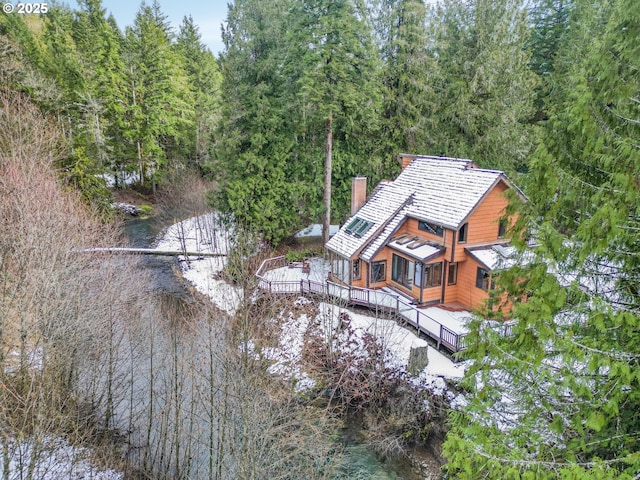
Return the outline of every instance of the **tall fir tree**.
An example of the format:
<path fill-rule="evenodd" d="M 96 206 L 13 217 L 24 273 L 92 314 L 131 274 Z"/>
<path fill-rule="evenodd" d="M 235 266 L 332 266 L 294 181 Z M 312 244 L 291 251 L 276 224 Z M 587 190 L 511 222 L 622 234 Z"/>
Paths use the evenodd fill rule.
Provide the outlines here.
<path fill-rule="evenodd" d="M 219 188 L 214 199 L 214 207 L 233 213 L 236 221 L 243 225 L 259 229 L 266 240 L 276 244 L 291 233 L 300 223 L 305 186 L 292 171 L 300 160 L 293 157 L 294 142 L 287 102 L 287 91 L 291 83 L 283 74 L 283 66 L 286 62 L 286 45 L 282 34 L 288 30 L 290 2 L 286 0 L 263 2 L 259 0 L 239 0 L 230 6 L 223 36 L 225 50 L 221 57 L 221 69 L 223 74 L 221 119 L 216 147 L 216 163 Z"/>
<path fill-rule="evenodd" d="M 119 38 L 120 33 L 108 22 L 100 0 L 80 0 L 80 10 L 74 16 L 73 35 L 83 67 L 83 75 L 85 79 L 85 87 L 78 105 L 80 112 L 80 134 L 76 136 L 74 143 L 78 153 L 93 159 L 97 162 L 101 170 L 111 172 L 116 180 L 116 186 L 119 186 L 120 175 L 124 168 L 122 159 L 124 155 L 123 142 L 124 116 L 126 109 L 127 88 L 125 74 L 125 68 Z"/>
<path fill-rule="evenodd" d="M 533 91 L 536 84 L 536 77 L 529 67 L 529 54 L 525 48 L 528 32 L 525 9 L 521 0 L 478 0 L 468 1 L 455 0 L 439 4 L 432 16 L 430 27 L 435 33 L 433 52 L 439 66 L 436 72 L 438 77 L 433 86 L 437 113 L 434 125 L 435 153 L 474 159 L 481 167 L 500 168 L 512 174 L 526 169 L 526 162 L 532 148 Z"/>
<path fill-rule="evenodd" d="M 640 5 L 632 0 L 615 0 L 597 5 L 577 0 L 573 14 L 588 21 L 571 23 L 577 27 L 567 41 L 582 39 L 583 44 L 569 43 L 566 50 L 576 49 L 585 53 L 559 80 L 565 97 L 553 107 L 531 169 L 530 201 L 525 207 L 517 229 L 521 236 L 534 225 L 540 246 L 526 256 L 529 261 L 502 274 L 501 286 L 516 298 L 526 295 L 528 301 L 516 303 L 512 315 L 518 320 L 509 339 L 477 324 L 470 342 L 474 364 L 468 376 L 474 388 L 463 411 L 453 415 L 453 426 L 445 446 L 450 474 L 456 478 L 633 479 L 640 470 L 639 411 L 640 403 L 640 290 L 640 180 L 640 72 Z M 594 23 L 602 26 L 597 39 L 589 34 Z"/>
<path fill-rule="evenodd" d="M 536 91 L 535 105 L 536 109 L 535 117 L 538 122 L 547 119 L 548 96 L 551 88 L 551 75 L 556 69 L 556 58 L 560 50 L 563 40 L 569 33 L 569 16 L 574 0 L 536 0 L 529 11 L 529 21 L 531 25 L 531 33 L 528 43 L 528 49 L 531 53 L 530 63 L 531 69 L 539 76 L 540 81 Z"/>
<path fill-rule="evenodd" d="M 188 157 L 201 169 L 206 167 L 211 168 L 212 156 L 212 148 L 215 141 L 214 133 L 220 116 L 220 87 L 222 80 L 220 69 L 215 58 L 208 48 L 203 44 L 199 30 L 192 17 L 190 16 L 184 18 L 180 28 L 175 46 L 177 52 L 183 60 L 195 104 L 193 122 L 195 127 L 189 131 L 188 150 Z"/>
<path fill-rule="evenodd" d="M 161 12 L 158 2 L 154 1 L 150 6 L 143 2 L 136 16 L 133 27 L 127 28 L 124 53 L 126 65 L 128 89 L 128 100 L 127 123 L 125 134 L 131 148 L 129 156 L 136 159 L 141 183 L 146 183 L 149 179 L 154 189 L 168 162 L 182 161 L 182 149 L 188 136 L 188 131 L 193 128 L 193 117 L 194 103 L 187 75 L 181 60 L 172 46 L 173 35 L 165 16 Z"/>
<path fill-rule="evenodd" d="M 392 158 L 401 152 L 416 153 L 431 153 L 433 142 L 431 135 L 435 118 L 434 111 L 436 106 L 434 102 L 433 81 L 436 64 L 435 59 L 428 54 L 429 42 L 426 26 L 427 20 L 427 10 L 423 0 L 383 0 L 380 5 L 377 22 L 377 37 L 381 47 L 383 99 L 382 114 L 382 137 L 385 143 L 383 147 L 385 157 Z M 385 172 L 392 177 L 395 172 Z"/>
<path fill-rule="evenodd" d="M 310 155 L 320 157 L 320 149 L 312 145 L 322 138 L 323 192 L 323 220 L 322 237 L 324 242 L 328 241 L 332 207 L 337 207 L 339 218 L 345 214 L 351 177 L 358 173 L 380 170 L 371 151 L 367 151 L 367 145 L 373 141 L 380 109 L 379 66 L 371 35 L 371 26 L 364 16 L 364 11 L 361 5 L 350 0 L 316 0 L 297 3 L 292 28 L 292 57 L 299 66 L 297 99 L 306 138 L 311 148 Z"/>

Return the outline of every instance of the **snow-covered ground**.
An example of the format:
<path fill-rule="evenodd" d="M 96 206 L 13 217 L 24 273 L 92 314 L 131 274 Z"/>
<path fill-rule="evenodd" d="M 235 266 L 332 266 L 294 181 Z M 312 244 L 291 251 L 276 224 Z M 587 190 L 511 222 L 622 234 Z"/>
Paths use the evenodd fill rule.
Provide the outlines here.
<path fill-rule="evenodd" d="M 300 368 L 304 337 L 319 327 L 326 339 L 337 328 L 341 314 L 349 314 L 350 325 L 358 339 L 362 339 L 365 331 L 377 337 L 390 354 L 385 360 L 387 365 L 407 369 L 411 350 L 420 347 L 427 347 L 428 364 L 416 378 L 436 393 L 447 395 L 453 401 L 455 396 L 448 391 L 445 379 L 461 379 L 465 372 L 466 363 L 456 363 L 432 347 L 413 332 L 399 325 L 395 321 L 355 312 L 349 309 L 322 302 L 319 306 L 319 314 L 312 319 L 305 313 L 296 316 L 292 314 L 281 325 L 281 335 L 278 347 L 265 350 L 261 353 L 274 362 L 269 371 L 291 380 L 297 390 L 302 391 L 313 386 L 315 382 Z M 296 299 L 296 306 L 301 307 L 312 302 L 304 297 Z"/>
<path fill-rule="evenodd" d="M 136 172 L 132 172 L 128 173 L 123 171 L 119 172 L 118 179 L 119 185 L 131 185 L 139 181 L 139 174 Z M 101 178 L 105 180 L 108 187 L 111 188 L 115 187 L 116 183 L 115 176 L 111 173 L 97 174 L 96 177 Z"/>
<path fill-rule="evenodd" d="M 322 224 L 312 224 L 305 228 L 306 229 L 301 230 L 295 234 L 295 238 L 316 237 L 322 237 Z M 330 225 L 329 232 L 329 236 L 335 235 L 338 231 L 340 227 L 339 225 Z"/>
<path fill-rule="evenodd" d="M 5 445 L 0 445 L 0 461 L 8 468 L 9 476 L 5 480 L 23 479 L 30 478 L 41 480 L 77 479 L 110 480 L 121 480 L 125 478 L 124 474 L 113 470 L 102 470 L 91 463 L 89 450 L 69 445 L 64 439 L 57 437 L 45 437 L 36 447 L 31 439 L 23 439 L 19 441 L 11 440 Z"/>
<path fill-rule="evenodd" d="M 155 247 L 159 250 L 228 254 L 231 236 L 216 213 L 209 213 L 200 216 L 189 218 L 169 227 L 161 234 Z M 183 277 L 195 286 L 197 290 L 209 297 L 217 307 L 231 314 L 235 312 L 243 297 L 242 289 L 229 284 L 218 276 L 226 264 L 226 256 L 220 257 L 180 257 L 180 263 Z"/>

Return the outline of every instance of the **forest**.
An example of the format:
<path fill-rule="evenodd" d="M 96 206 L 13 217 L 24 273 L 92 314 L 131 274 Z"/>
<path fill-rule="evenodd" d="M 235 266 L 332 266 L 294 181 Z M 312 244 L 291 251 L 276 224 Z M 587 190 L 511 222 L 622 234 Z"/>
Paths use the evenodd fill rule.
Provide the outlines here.
<path fill-rule="evenodd" d="M 78 0 L 77 8 L 52 2 L 45 14 L 0 14 L 0 386 L 0 425 L 3 431 L 37 435 L 50 431 L 110 431 L 114 384 L 126 381 L 128 369 L 153 348 L 138 332 L 121 332 L 115 325 L 145 309 L 135 293 L 116 281 L 115 271 L 130 272 L 115 261 L 107 267 L 69 255 L 69 249 L 120 242 L 112 221 L 112 191 L 133 182 L 145 193 L 182 188 L 182 171 L 207 180 L 206 207 L 230 215 L 238 229 L 273 247 L 289 242 L 295 232 L 311 223 L 341 223 L 347 218 L 352 176 L 367 176 L 372 186 L 399 173 L 398 153 L 470 158 L 483 168 L 504 170 L 529 200 L 512 207 L 520 220 L 510 234 L 524 260 L 500 276 L 497 288 L 516 300 L 511 316 L 518 319 L 509 338 L 500 336 L 483 321 L 474 322 L 465 359 L 472 363 L 460 388 L 468 395 L 466 404 L 449 412 L 443 449 L 446 478 L 581 479 L 640 479 L 640 73 L 640 2 L 633 0 L 450 0 L 433 3 L 415 0 L 237 0 L 230 2 L 222 31 L 224 49 L 217 57 L 204 46 L 196 20 L 188 16 L 174 32 L 156 1 L 141 4 L 132 26 L 120 27 L 97 0 Z M 201 319 L 212 313 L 195 309 L 197 335 L 210 341 L 208 353 L 190 351 L 199 376 L 219 379 L 226 388 L 201 394 L 210 414 L 218 404 L 245 429 L 254 421 L 252 456 L 274 446 L 255 432 L 262 418 L 274 432 L 316 431 L 323 420 L 301 416 L 293 400 L 284 406 L 272 397 L 268 416 L 255 404 L 237 404 L 226 397 L 266 388 L 257 368 L 236 352 L 212 353 L 220 340 Z M 211 434 L 209 478 L 224 478 L 225 458 L 233 456 L 236 478 L 264 478 L 259 470 L 237 451 L 217 447 Z M 322 472 L 298 461 L 309 452 L 288 443 L 291 454 L 279 475 Z M 188 458 L 188 454 L 171 451 L 140 457 L 141 470 L 155 473 L 169 457 Z M 26 351 L 46 351 L 51 362 L 41 378 L 32 376 Z M 129 345 L 129 356 L 121 365 L 101 361 Z M 252 381 L 228 380 L 239 361 Z M 98 427 L 85 411 L 89 406 L 107 417 Z M 69 401 L 65 395 L 79 389 L 93 394 Z M 20 353 L 17 370 L 7 367 L 17 346 Z M 168 372 L 177 372 L 186 365 L 166 359 Z M 178 349 L 174 337 L 162 338 L 163 348 Z M 0 434 L 0 447 L 10 445 L 15 436 Z M 225 337 L 242 335 L 225 322 Z M 185 384 L 170 383 L 176 396 Z M 176 414 L 177 399 L 166 412 Z"/>

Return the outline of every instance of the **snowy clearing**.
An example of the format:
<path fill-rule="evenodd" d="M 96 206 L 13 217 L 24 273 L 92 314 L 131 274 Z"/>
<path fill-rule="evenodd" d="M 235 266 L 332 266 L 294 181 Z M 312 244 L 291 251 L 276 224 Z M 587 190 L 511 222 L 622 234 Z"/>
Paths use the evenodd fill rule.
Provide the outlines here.
<path fill-rule="evenodd" d="M 350 325 L 354 330 L 356 337 L 361 341 L 365 332 L 373 334 L 390 353 L 384 362 L 389 366 L 407 368 L 411 350 L 420 347 L 427 347 L 428 364 L 415 380 L 427 385 L 435 393 L 449 396 L 452 401 L 456 397 L 449 392 L 445 379 L 455 380 L 462 378 L 467 367 L 466 363 L 456 363 L 429 345 L 425 340 L 421 339 L 413 332 L 399 325 L 395 321 L 355 312 L 349 309 L 322 302 L 319 306 L 320 313 L 314 318 L 309 318 L 308 314 L 290 315 L 281 325 L 282 332 L 278 347 L 264 350 L 263 354 L 274 362 L 268 372 L 281 375 L 294 383 L 296 390 L 301 391 L 313 387 L 314 383 L 300 367 L 304 337 L 318 328 L 327 339 L 338 325 L 341 314 L 347 313 L 350 319 Z M 304 306 L 312 302 L 304 297 L 300 297 L 296 302 L 296 306 Z"/>
<path fill-rule="evenodd" d="M 301 230 L 295 234 L 295 238 L 316 237 L 322 237 L 322 224 L 312 224 L 305 228 Z M 340 227 L 339 225 L 330 225 L 329 232 L 330 237 L 337 233 Z"/>
<path fill-rule="evenodd" d="M 155 249 L 160 250 L 169 250 L 195 252 L 228 254 L 231 236 L 229 230 L 225 227 L 217 214 L 210 213 L 199 216 L 189 218 L 167 228 L 160 236 Z M 180 263 L 181 269 L 184 278 L 194 285 L 196 289 L 208 297 L 218 308 L 231 314 L 235 313 L 243 297 L 242 289 L 227 283 L 218 276 L 226 264 L 226 257 L 188 257 L 180 256 Z"/>

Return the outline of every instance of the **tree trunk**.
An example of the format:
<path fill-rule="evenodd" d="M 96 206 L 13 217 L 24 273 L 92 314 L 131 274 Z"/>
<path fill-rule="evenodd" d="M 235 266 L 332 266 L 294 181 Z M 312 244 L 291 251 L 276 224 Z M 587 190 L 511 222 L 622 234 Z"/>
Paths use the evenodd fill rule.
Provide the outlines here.
<path fill-rule="evenodd" d="M 330 113 L 326 121 L 325 157 L 324 172 L 324 203 L 325 211 L 323 220 L 322 235 L 322 240 L 325 245 L 329 239 L 330 224 L 331 194 L 332 166 L 332 114 Z"/>

